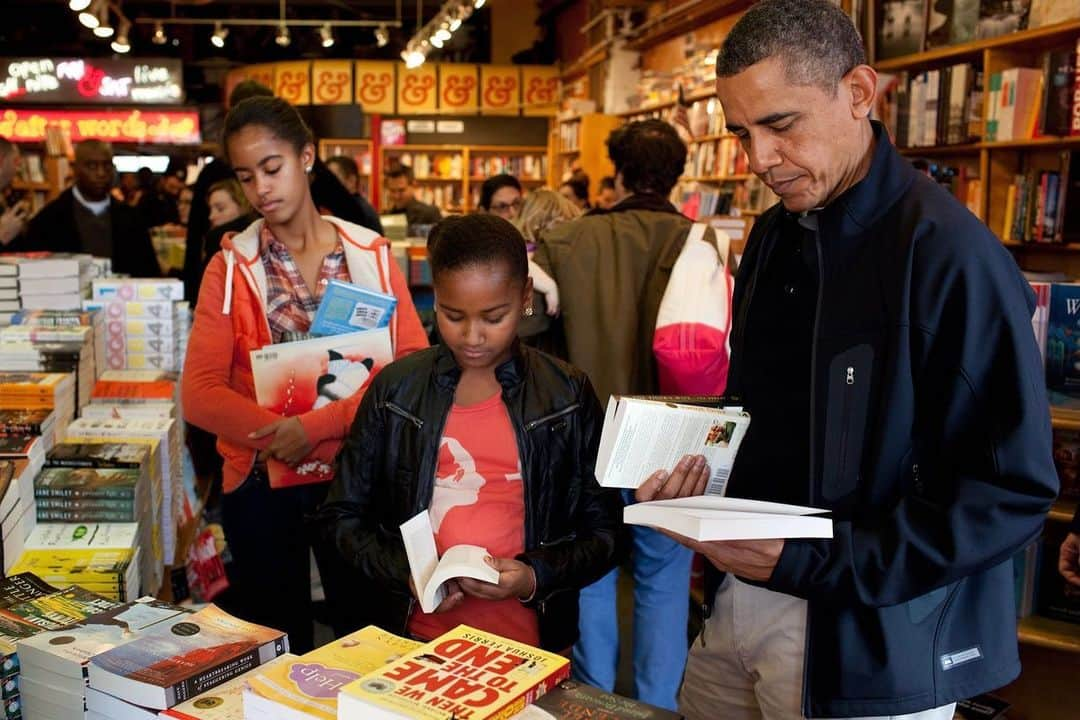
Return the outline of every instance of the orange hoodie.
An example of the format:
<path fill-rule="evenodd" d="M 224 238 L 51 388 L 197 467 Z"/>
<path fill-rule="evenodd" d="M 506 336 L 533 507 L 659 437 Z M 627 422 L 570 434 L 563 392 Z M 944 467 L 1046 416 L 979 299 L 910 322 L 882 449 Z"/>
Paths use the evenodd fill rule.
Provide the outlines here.
<path fill-rule="evenodd" d="M 270 444 L 270 437 L 254 442 L 247 435 L 280 419 L 279 415 L 257 405 L 249 353 L 273 342 L 265 308 L 267 281 L 260 257 L 258 235 L 263 220 L 258 220 L 245 230 L 223 240 L 222 249 L 211 261 L 203 277 L 182 378 L 182 405 L 187 421 L 218 436 L 218 449 L 224 459 L 224 493 L 235 491 L 250 473 L 258 451 Z M 336 226 L 343 245 L 352 283 L 392 294 L 399 300 L 390 326 L 395 360 L 429 345 L 404 277 L 390 253 L 389 242 L 372 231 L 332 217 L 325 218 Z M 350 397 L 298 416 L 318 457 L 329 462 L 336 456 L 363 396 L 363 390 Z"/>

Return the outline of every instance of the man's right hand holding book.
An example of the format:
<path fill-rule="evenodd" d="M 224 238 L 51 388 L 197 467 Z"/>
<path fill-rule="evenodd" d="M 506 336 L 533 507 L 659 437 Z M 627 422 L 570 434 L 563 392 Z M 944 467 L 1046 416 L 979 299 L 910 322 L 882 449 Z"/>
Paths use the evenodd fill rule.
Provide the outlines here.
<path fill-rule="evenodd" d="M 672 532 L 658 528 L 662 532 L 681 544 L 701 554 L 719 570 L 730 573 L 747 580 L 762 582 L 769 580 L 779 560 L 785 541 L 781 539 L 700 542 Z M 634 492 L 638 503 L 703 495 L 711 472 L 703 456 L 684 456 L 672 471 L 657 470 Z"/>

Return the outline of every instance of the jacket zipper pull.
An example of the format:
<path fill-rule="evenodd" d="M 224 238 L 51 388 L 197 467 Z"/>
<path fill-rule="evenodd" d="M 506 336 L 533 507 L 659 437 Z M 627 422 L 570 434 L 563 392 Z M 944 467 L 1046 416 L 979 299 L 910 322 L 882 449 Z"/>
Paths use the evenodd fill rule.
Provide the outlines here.
<path fill-rule="evenodd" d="M 846 371 L 846 384 L 850 386 L 855 384 L 855 370 L 853 366 L 849 366 Z"/>

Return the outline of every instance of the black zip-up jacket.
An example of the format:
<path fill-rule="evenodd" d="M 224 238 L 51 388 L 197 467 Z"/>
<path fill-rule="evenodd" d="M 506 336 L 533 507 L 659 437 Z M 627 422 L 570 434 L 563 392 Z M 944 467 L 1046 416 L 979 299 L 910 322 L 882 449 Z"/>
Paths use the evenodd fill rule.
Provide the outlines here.
<path fill-rule="evenodd" d="M 1051 428 L 1043 368 L 1032 330 L 1033 294 L 1010 254 L 979 220 L 896 152 L 881 125 L 874 122 L 876 146 L 868 176 L 822 210 L 801 220 L 815 234 L 820 282 L 810 368 L 811 393 L 809 503 L 833 511 L 834 537 L 831 541 L 788 540 L 767 588 L 809 600 L 802 713 L 810 717 L 888 716 L 926 710 L 1005 685 L 1019 674 L 1011 556 L 1037 538 L 1059 486 L 1051 455 Z M 740 367 L 755 360 L 742 355 L 742 330 L 750 323 L 768 323 L 754 311 L 754 283 L 778 237 L 779 205 L 763 215 L 753 228 L 735 287 L 733 344 L 728 393 L 739 394 Z"/>
<path fill-rule="evenodd" d="M 578 632 L 578 590 L 603 576 L 615 565 L 622 505 L 618 492 L 601 489 L 593 474 L 604 416 L 590 382 L 582 372 L 540 352 L 518 345 L 512 358 L 495 371 L 516 436 L 524 484 L 525 524 L 525 552 L 517 558 L 533 567 L 538 585 L 529 605 L 538 611 L 541 642 L 544 648 L 561 651 L 575 643 Z M 372 581 L 371 621 L 392 632 L 404 634 L 413 601 L 408 585 L 409 569 L 399 525 L 430 506 L 440 443 L 461 371 L 445 347 L 434 346 L 393 363 L 378 374 L 367 391 L 338 460 L 338 470 L 317 520 L 332 538 L 345 559 Z"/>

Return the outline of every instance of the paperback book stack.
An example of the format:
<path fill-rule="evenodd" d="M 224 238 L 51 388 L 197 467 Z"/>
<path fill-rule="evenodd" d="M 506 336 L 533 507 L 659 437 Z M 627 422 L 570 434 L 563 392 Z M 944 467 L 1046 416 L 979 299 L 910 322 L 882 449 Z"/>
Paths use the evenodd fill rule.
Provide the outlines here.
<path fill-rule="evenodd" d="M 249 671 L 272 661 L 288 651 L 288 637 L 282 632 L 243 621 L 210 605 L 196 613 L 157 624 L 131 642 L 91 657 L 89 664 L 89 688 L 129 706 L 158 711 L 176 707 Z M 111 718 L 124 717 L 127 713 L 99 711 L 96 701 L 89 709 Z"/>
<path fill-rule="evenodd" d="M 16 644 L 19 638 L 31 636 L 39 631 L 37 627 L 25 622 L 20 618 L 0 612 L 0 701 L 0 720 L 18 720 L 22 717 L 21 700 L 19 693 L 19 677 L 20 667 Z M 30 574 L 20 574 L 6 577 L 0 581 L 0 611 L 22 602 L 58 592 L 57 588 L 51 586 Z"/>
<path fill-rule="evenodd" d="M 75 375 L 67 373 L 0 372 L 0 409 L 23 410 L 52 410 L 55 416 L 55 437 L 61 437 L 65 434 L 67 426 L 75 416 L 76 404 Z"/>
<path fill-rule="evenodd" d="M 86 296 L 91 282 L 101 269 L 95 265 L 91 256 L 82 254 L 70 254 L 29 253 L 22 255 L 0 257 L 0 262 L 12 264 L 16 267 L 19 306 L 24 309 L 37 310 L 78 310 Z"/>
<path fill-rule="evenodd" d="M 19 324 L 0 329 L 0 370 L 17 371 L 73 373 L 75 377 L 77 405 L 81 406 L 89 401 L 89 395 L 97 376 L 93 329 L 85 326 L 59 327 L 46 328 Z"/>
<path fill-rule="evenodd" d="M 338 720 L 387 720 L 400 718 L 442 720 L 454 717 L 466 717 L 476 720 L 512 717 L 569 676 L 569 661 L 564 657 L 460 624 L 453 630 L 352 682 L 341 689 L 338 698 Z"/>
<path fill-rule="evenodd" d="M 269 667 L 250 678 L 243 693 L 243 720 L 335 720 L 338 716 L 338 693 L 344 685 L 382 667 L 419 647 L 421 643 L 394 635 L 374 626 L 369 626 L 292 660 Z"/>
<path fill-rule="evenodd" d="M 15 646 L 19 669 L 18 685 L 23 715 L 30 720 L 37 717 L 49 718 L 50 714 L 40 709 L 36 710 L 25 707 L 32 702 L 23 679 L 28 670 L 22 649 L 18 647 L 20 643 L 43 632 L 62 629 L 73 625 L 101 612 L 115 608 L 117 603 L 78 588 L 69 587 L 14 604 L 4 610 L 3 615 L 10 622 L 11 642 Z"/>
<path fill-rule="evenodd" d="M 28 538 L 35 526 L 36 516 L 34 497 L 34 481 L 43 460 L 32 461 L 25 459 L 0 459 L 0 534 L 2 538 L 3 560 L 3 571 L 7 573 L 23 553 Z"/>
<path fill-rule="evenodd" d="M 83 720 L 86 702 L 87 662 L 94 656 L 130 642 L 159 624 L 185 616 L 190 613 L 179 607 L 159 602 L 151 598 L 141 598 L 135 601 L 106 608 L 65 627 L 42 632 L 19 642 L 17 647 L 21 665 L 20 685 L 24 708 L 30 719 L 38 717 L 54 720 Z"/>
<path fill-rule="evenodd" d="M 277 658 L 237 676 L 230 680 L 167 710 L 159 711 L 134 705 L 92 688 L 87 689 L 87 709 L 85 720 L 158 720 L 162 718 L 175 718 L 179 720 L 243 720 L 244 716 L 242 694 L 249 680 L 259 673 L 268 671 L 280 665 L 298 659 L 294 654 L 286 653 Z"/>
<path fill-rule="evenodd" d="M 26 549 L 11 569 L 12 573 L 30 572 L 55 585 L 64 586 L 76 585 L 81 588 L 118 602 L 138 595 L 139 571 L 137 552 L 127 549 L 80 547 L 73 543 L 70 549 L 43 547 L 35 549 Z M 34 542 L 32 532 L 27 542 Z M 126 588 L 131 588 L 130 595 Z"/>
<path fill-rule="evenodd" d="M 95 375 L 95 379 L 105 369 L 105 334 L 104 313 L 97 311 L 84 311 L 80 310 L 66 311 L 34 310 L 22 310 L 14 315 L 10 324 L 40 329 L 87 327 L 91 329 Z M 80 394 L 80 405 L 84 404 L 83 395 Z"/>
<path fill-rule="evenodd" d="M 183 283 L 177 280 L 163 279 L 107 279 L 94 282 L 90 301 L 83 304 L 83 309 L 103 311 L 105 315 L 106 337 L 106 366 L 111 369 L 133 368 L 178 371 L 182 361 L 181 346 L 186 347 L 186 337 L 190 330 L 189 307 L 183 302 Z"/>

